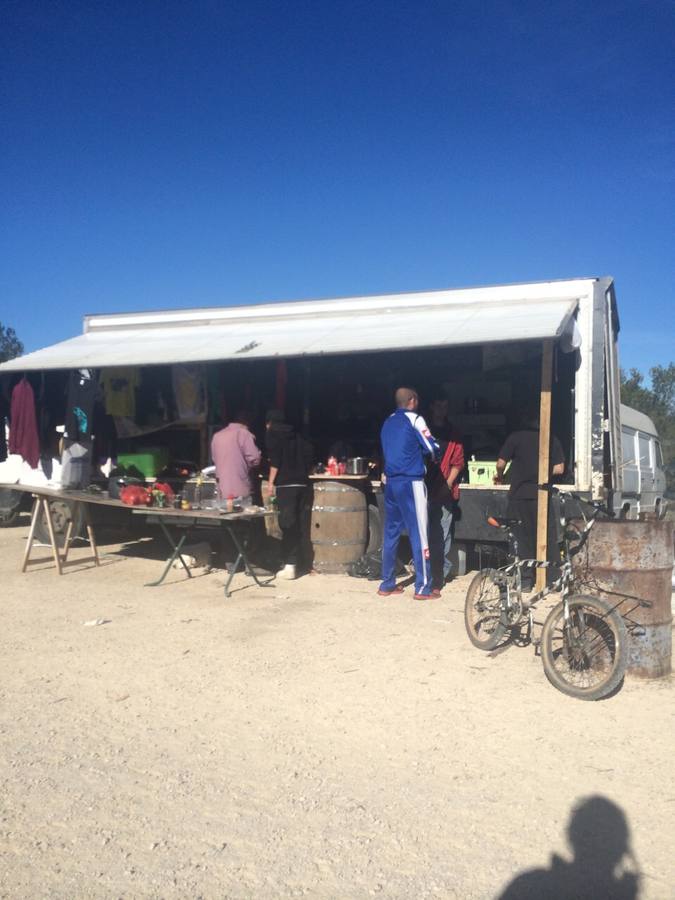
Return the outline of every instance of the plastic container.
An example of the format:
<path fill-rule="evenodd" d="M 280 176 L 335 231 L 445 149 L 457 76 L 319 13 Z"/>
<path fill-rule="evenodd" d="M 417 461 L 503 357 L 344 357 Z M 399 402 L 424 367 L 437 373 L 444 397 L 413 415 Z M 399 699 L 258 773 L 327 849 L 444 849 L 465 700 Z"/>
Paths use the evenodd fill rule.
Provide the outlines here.
<path fill-rule="evenodd" d="M 117 465 L 124 468 L 128 472 L 135 475 L 139 473 L 146 478 L 154 478 L 167 466 L 169 459 L 168 449 L 164 447 L 148 447 L 139 449 L 132 453 L 120 453 L 117 457 Z"/>
<path fill-rule="evenodd" d="M 497 460 L 476 460 L 473 458 L 468 462 L 469 480 L 469 484 L 480 485 L 492 485 L 497 472 Z M 510 463 L 508 463 L 505 470 L 505 473 L 509 470 Z"/>

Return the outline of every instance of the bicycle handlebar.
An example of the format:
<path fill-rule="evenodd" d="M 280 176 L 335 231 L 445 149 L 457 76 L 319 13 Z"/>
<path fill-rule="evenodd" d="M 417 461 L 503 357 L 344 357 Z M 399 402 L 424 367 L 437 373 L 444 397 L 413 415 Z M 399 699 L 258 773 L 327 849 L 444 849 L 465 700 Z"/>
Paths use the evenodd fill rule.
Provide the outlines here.
<path fill-rule="evenodd" d="M 602 501 L 588 499 L 573 491 L 562 491 L 557 487 L 550 483 L 538 484 L 539 490 L 545 490 L 551 494 L 559 494 L 564 503 L 564 498 L 572 498 L 593 508 L 596 514 L 603 512 L 607 517 L 612 518 L 613 514 Z"/>

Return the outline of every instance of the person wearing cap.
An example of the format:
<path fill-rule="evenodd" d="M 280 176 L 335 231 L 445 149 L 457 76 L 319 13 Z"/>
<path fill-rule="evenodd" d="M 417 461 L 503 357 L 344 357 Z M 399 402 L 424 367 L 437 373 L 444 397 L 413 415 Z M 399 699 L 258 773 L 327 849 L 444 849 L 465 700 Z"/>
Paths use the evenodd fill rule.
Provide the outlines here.
<path fill-rule="evenodd" d="M 403 593 L 403 588 L 396 585 L 395 578 L 397 547 L 402 530 L 407 530 L 412 549 L 415 568 L 415 599 L 424 600 L 432 596 L 429 546 L 427 533 L 428 519 L 425 458 L 438 459 L 440 447 L 429 430 L 423 417 L 417 414 L 419 400 L 416 390 L 402 386 L 395 393 L 396 410 L 385 420 L 381 432 L 381 441 L 384 458 L 384 474 L 386 479 L 384 491 L 385 507 L 385 519 L 382 560 L 382 581 L 378 590 L 380 597 Z"/>
<path fill-rule="evenodd" d="M 309 541 L 308 518 L 310 485 L 309 476 L 313 460 L 313 449 L 311 444 L 295 431 L 292 425 L 286 423 L 283 412 L 274 408 L 266 414 L 266 448 L 270 468 L 267 488 L 268 496 L 276 496 L 279 526 L 282 533 L 281 547 L 283 564 L 278 576 L 293 580 L 301 571 L 312 569 L 308 551 Z"/>

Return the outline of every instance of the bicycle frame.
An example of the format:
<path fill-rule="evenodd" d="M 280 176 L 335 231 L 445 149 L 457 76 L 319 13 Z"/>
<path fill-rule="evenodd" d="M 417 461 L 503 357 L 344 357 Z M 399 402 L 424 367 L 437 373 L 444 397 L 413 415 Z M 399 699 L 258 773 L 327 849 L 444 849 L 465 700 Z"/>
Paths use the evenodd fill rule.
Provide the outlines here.
<path fill-rule="evenodd" d="M 584 523 L 583 531 L 575 533 L 575 548 L 571 547 L 571 535 L 568 525 L 569 520 L 564 516 L 565 494 L 557 491 L 561 496 L 563 532 L 563 548 L 560 574 L 553 582 L 524 601 L 522 587 L 522 571 L 523 567 L 540 568 L 549 568 L 549 562 L 535 559 L 523 559 L 519 558 L 517 534 L 510 527 L 506 528 L 508 538 L 513 558 L 511 562 L 495 571 L 493 577 L 494 583 L 504 588 L 503 605 L 512 625 L 516 625 L 527 608 L 530 630 L 534 623 L 532 608 L 548 595 L 560 592 L 564 607 L 564 620 L 569 621 L 569 610 L 566 599 L 573 593 L 574 576 L 572 558 L 582 547 L 602 508 L 601 504 L 593 504 L 594 510 L 590 516 L 586 516 L 582 506 L 581 513 Z M 573 494 L 569 496 L 582 500 Z M 549 490 L 557 490 L 550 485 Z"/>

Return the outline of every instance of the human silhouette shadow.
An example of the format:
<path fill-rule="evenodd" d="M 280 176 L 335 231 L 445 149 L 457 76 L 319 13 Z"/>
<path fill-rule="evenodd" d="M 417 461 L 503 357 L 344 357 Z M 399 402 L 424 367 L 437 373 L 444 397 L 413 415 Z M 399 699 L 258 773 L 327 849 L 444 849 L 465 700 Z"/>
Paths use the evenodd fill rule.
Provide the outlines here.
<path fill-rule="evenodd" d="M 570 862 L 553 853 L 549 868 L 528 870 L 517 876 L 499 896 L 497 900 L 601 900 L 636 900 L 639 896 L 639 873 L 630 843 L 630 833 L 627 820 L 621 808 L 603 796 L 591 796 L 580 801 L 573 809 L 567 829 L 567 837 L 574 856 Z"/>

